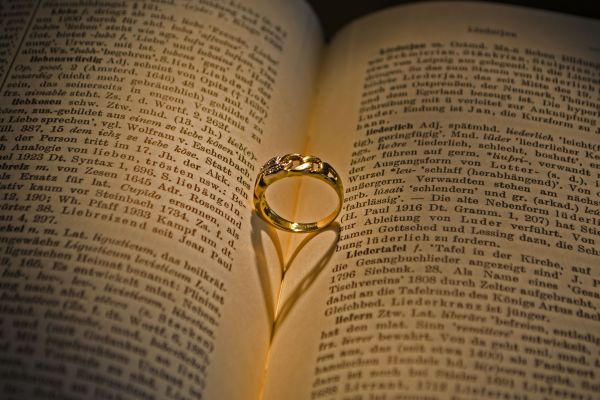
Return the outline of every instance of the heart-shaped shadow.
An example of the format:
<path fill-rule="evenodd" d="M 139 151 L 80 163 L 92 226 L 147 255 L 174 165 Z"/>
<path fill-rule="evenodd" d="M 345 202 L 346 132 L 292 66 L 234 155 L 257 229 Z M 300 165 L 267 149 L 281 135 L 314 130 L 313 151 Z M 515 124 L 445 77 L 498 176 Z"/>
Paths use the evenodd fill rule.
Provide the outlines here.
<path fill-rule="evenodd" d="M 253 213 L 251 218 L 252 232 L 252 242 L 255 253 L 257 270 L 263 293 L 266 312 L 271 318 L 272 325 L 271 336 L 271 341 L 276 331 L 286 319 L 295 304 L 309 289 L 331 258 L 339 240 L 341 229 L 339 223 L 335 222 L 320 231 L 307 234 L 286 260 L 284 256 L 280 240 L 276 230 Z M 302 264 L 302 274 L 294 288 L 290 291 L 285 301 L 281 302 L 279 297 L 286 282 L 286 274 L 298 256 L 307 245 L 317 237 L 331 231 L 336 235 L 319 259 L 310 266 Z M 268 238 L 276 255 L 268 258 L 263 238 Z M 313 254 L 311 259 L 316 258 Z M 300 273 L 298 270 L 293 273 Z"/>

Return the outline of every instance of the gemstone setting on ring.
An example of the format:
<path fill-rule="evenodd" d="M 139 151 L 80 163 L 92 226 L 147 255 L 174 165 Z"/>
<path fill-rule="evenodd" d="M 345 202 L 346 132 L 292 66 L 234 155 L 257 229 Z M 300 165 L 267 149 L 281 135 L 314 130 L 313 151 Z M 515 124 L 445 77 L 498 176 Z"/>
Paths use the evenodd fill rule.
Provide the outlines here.
<path fill-rule="evenodd" d="M 260 171 L 262 174 L 267 175 L 275 173 L 280 171 L 284 169 L 284 167 L 281 163 L 282 156 L 278 156 L 270 159 L 263 165 Z"/>

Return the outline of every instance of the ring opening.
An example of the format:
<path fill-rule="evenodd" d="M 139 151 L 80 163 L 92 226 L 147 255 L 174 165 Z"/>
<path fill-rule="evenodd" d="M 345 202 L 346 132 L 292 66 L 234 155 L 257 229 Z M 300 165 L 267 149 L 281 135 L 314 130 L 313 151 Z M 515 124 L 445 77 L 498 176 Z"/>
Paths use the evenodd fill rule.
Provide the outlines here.
<path fill-rule="evenodd" d="M 314 177 L 304 176 L 290 177 L 275 182 L 268 187 L 266 191 L 265 196 L 270 208 L 280 216 L 290 221 L 305 223 L 310 223 L 320 221 L 329 216 L 337 209 L 340 201 L 336 192 L 331 186 L 321 180 Z"/>

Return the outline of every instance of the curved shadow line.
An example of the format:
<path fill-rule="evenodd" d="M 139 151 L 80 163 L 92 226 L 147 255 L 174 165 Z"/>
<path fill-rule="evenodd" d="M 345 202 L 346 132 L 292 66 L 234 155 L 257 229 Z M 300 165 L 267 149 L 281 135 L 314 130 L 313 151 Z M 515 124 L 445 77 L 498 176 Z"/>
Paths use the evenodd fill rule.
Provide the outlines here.
<path fill-rule="evenodd" d="M 269 319 L 269 328 L 272 328 L 275 320 L 275 300 L 273 297 L 273 287 L 269 273 L 269 266 L 267 262 L 263 244 L 262 233 L 266 234 L 274 245 L 277 255 L 281 272 L 283 278 L 285 267 L 282 248 L 279 238 L 274 228 L 264 221 L 253 211 L 251 218 L 251 239 L 253 247 L 255 253 L 257 272 L 263 295 L 265 310 Z"/>
<path fill-rule="evenodd" d="M 312 268 L 308 268 L 308 272 L 292 292 L 289 297 L 276 312 L 275 320 L 271 337 L 272 342 L 278 329 L 288 316 L 293 306 L 304 293 L 309 289 L 331 258 L 335 250 L 340 237 L 341 227 L 336 221 L 324 229 L 310 234 L 300 243 L 284 267 L 284 273 L 288 269 L 298 255 L 305 246 L 318 235 L 328 231 L 334 232 L 336 236 L 327 250 Z M 283 278 L 282 285 L 285 282 Z"/>

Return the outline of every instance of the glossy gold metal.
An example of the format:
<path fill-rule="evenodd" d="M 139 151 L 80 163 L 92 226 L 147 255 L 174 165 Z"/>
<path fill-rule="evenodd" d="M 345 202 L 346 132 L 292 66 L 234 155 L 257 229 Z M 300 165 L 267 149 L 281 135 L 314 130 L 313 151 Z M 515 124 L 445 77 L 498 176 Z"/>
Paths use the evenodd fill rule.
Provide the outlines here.
<path fill-rule="evenodd" d="M 291 232 L 302 233 L 313 232 L 322 229 L 334 221 L 342 209 L 343 199 L 343 186 L 339 176 L 332 166 L 317 157 L 297 154 L 288 154 L 280 157 L 274 157 L 264 164 L 259 173 L 255 184 L 253 200 L 255 210 L 260 217 L 277 228 Z M 268 204 L 265 196 L 268 185 L 285 178 L 296 176 L 312 177 L 324 182 L 334 189 L 338 197 L 339 201 L 335 210 L 320 221 L 307 223 L 290 221 L 277 214 Z"/>

